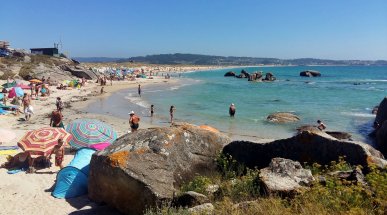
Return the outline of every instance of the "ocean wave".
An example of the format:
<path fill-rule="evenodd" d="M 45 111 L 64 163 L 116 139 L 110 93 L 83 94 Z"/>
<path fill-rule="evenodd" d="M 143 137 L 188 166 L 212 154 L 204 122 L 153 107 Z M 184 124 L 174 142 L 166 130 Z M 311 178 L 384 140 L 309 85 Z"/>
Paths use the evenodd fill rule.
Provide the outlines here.
<path fill-rule="evenodd" d="M 133 97 L 133 94 L 132 93 L 128 93 L 130 94 L 124 98 L 128 100 L 128 101 L 141 107 L 148 108 L 150 107 L 150 104 L 144 100 L 140 97 Z"/>
<path fill-rule="evenodd" d="M 370 113 L 366 113 L 352 112 L 341 112 L 341 114 L 349 116 L 363 117 L 368 118 L 372 118 L 376 116 Z"/>

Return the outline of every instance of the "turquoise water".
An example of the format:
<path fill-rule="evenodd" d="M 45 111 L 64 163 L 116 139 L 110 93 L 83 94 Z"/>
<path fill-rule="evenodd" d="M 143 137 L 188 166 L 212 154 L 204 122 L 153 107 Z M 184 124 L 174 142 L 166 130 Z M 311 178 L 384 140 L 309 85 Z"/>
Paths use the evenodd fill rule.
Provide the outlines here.
<path fill-rule="evenodd" d="M 342 66 L 315 67 L 309 66 L 307 67 L 259 67 L 227 69 L 210 71 L 194 72 L 183 75 L 181 84 L 162 88 L 158 87 L 143 90 L 143 97 L 133 99 L 133 92 L 121 91 L 121 96 L 126 96 L 130 101 L 140 105 L 138 109 L 144 116 L 148 114 L 148 110 L 144 108 L 154 104 L 157 118 L 153 119 L 156 123 L 167 123 L 169 115 L 169 106 L 173 104 L 176 108 L 175 116 L 177 121 L 184 121 L 196 124 L 208 124 L 228 133 L 272 139 L 273 138 L 285 138 L 293 135 L 296 127 L 306 124 L 316 124 L 316 119 L 321 119 L 327 126 L 327 130 L 344 131 L 350 132 L 354 139 L 369 142 L 366 137 L 370 130 L 374 117 L 371 113 L 372 108 L 379 103 L 387 94 L 387 67 L 365 66 L 352 67 Z M 223 77 L 224 73 L 231 70 L 239 74 L 242 69 L 251 72 L 256 71 L 271 72 L 277 77 L 277 81 L 268 83 L 258 82 L 249 82 L 245 79 L 239 79 L 231 77 Z M 301 118 L 301 122 L 286 124 L 273 124 L 266 121 L 266 117 L 270 114 L 278 111 L 293 112 Z M 304 70 L 316 70 L 321 72 L 322 76 L 314 78 L 299 77 L 299 73 Z M 229 103 L 235 103 L 237 111 L 235 118 L 229 118 L 228 113 Z M 124 113 L 117 115 L 127 116 L 127 109 Z"/>

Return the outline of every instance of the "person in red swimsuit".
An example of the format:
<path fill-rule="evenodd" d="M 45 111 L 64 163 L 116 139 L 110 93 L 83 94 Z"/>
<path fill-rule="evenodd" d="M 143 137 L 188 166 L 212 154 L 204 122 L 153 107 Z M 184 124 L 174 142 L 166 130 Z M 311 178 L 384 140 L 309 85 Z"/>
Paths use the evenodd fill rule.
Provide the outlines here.
<path fill-rule="evenodd" d="M 63 168 L 63 164 L 62 164 L 64 156 L 64 144 L 63 139 L 58 139 L 58 145 L 55 146 L 53 150 L 49 156 L 49 159 L 51 159 L 51 155 L 54 154 L 55 154 L 55 165 L 60 167 L 61 170 Z"/>

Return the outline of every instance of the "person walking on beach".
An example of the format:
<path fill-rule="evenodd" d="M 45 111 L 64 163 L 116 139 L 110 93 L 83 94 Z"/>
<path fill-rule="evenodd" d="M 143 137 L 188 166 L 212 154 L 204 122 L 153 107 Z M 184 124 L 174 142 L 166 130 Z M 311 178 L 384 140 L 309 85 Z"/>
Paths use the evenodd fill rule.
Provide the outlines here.
<path fill-rule="evenodd" d="M 141 96 L 141 85 L 139 83 L 138 88 L 138 92 L 140 98 Z"/>
<path fill-rule="evenodd" d="M 130 114 L 129 123 L 129 124 L 131 128 L 131 132 L 133 132 L 137 131 L 138 127 L 139 129 L 139 124 L 140 118 L 136 115 L 135 115 L 134 111 L 132 111 L 128 114 Z"/>
<path fill-rule="evenodd" d="M 54 148 L 49 156 L 49 160 L 51 159 L 51 155 L 54 154 L 55 154 L 55 166 L 59 166 L 61 170 L 62 168 L 63 170 L 63 164 L 62 164 L 64 157 L 65 152 L 64 151 L 64 142 L 62 138 L 58 139 L 58 144 L 54 146 Z"/>
<path fill-rule="evenodd" d="M 172 125 L 173 123 L 174 111 L 176 110 L 174 106 L 172 105 L 170 108 L 170 121 Z"/>
<path fill-rule="evenodd" d="M 29 95 L 27 93 L 25 94 L 24 95 L 22 100 L 23 108 L 24 113 L 26 109 L 30 104 L 31 103 Z"/>
<path fill-rule="evenodd" d="M 152 103 L 150 113 L 151 113 L 151 117 L 153 117 L 154 111 L 154 105 Z"/>
<path fill-rule="evenodd" d="M 326 127 L 322 121 L 321 120 L 317 120 L 318 125 L 317 128 L 322 131 L 326 129 Z"/>
<path fill-rule="evenodd" d="M 234 117 L 236 112 L 236 109 L 234 104 L 232 102 L 229 108 L 229 113 L 230 117 Z"/>

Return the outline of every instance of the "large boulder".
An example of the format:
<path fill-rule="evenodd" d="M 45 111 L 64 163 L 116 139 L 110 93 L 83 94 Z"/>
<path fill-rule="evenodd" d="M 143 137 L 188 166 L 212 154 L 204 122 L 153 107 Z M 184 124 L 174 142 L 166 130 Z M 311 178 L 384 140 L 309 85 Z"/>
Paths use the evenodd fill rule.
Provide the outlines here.
<path fill-rule="evenodd" d="M 308 70 L 300 72 L 300 76 L 307 77 L 317 77 L 321 76 L 321 73 L 317 71 L 311 70 Z"/>
<path fill-rule="evenodd" d="M 248 81 L 262 81 L 262 72 L 256 72 L 252 73 L 248 78 Z"/>
<path fill-rule="evenodd" d="M 386 154 L 387 154 L 387 120 L 385 120 L 379 127 L 376 131 L 376 141 L 377 145 L 382 152 Z"/>
<path fill-rule="evenodd" d="M 374 164 L 377 166 L 382 168 L 387 167 L 387 162 L 379 151 L 367 144 L 353 141 L 339 140 L 321 131 L 303 131 L 295 136 L 287 139 L 282 139 L 267 143 L 257 143 L 246 141 L 234 141 L 223 148 L 223 153 L 231 155 L 236 161 L 243 163 L 250 168 L 263 168 L 269 165 L 272 158 L 279 157 L 285 158 L 301 162 L 302 163 L 307 162 L 312 163 L 316 162 L 323 165 L 328 164 L 332 161 L 338 160 L 340 156 L 345 156 L 346 161 L 353 165 L 361 165 L 367 168 L 370 164 Z"/>
<path fill-rule="evenodd" d="M 284 196 L 291 196 L 295 194 L 301 188 L 306 186 L 310 186 L 315 179 L 314 178 L 310 170 L 303 169 L 300 163 L 292 160 L 281 158 L 273 158 L 270 163 L 268 167 L 261 169 L 259 174 L 263 189 L 266 195 L 277 194 Z"/>
<path fill-rule="evenodd" d="M 78 66 L 71 66 L 64 64 L 59 67 L 62 69 L 62 70 L 70 72 L 73 76 L 75 76 L 79 78 L 84 78 L 89 80 L 96 79 L 97 79 L 97 75 L 91 70 L 88 70 L 82 67 Z"/>
<path fill-rule="evenodd" d="M 192 191 L 189 191 L 182 194 L 176 198 L 172 200 L 172 205 L 176 207 L 192 207 L 210 202 L 209 198 L 203 194 Z"/>
<path fill-rule="evenodd" d="M 285 112 L 278 112 L 276 113 L 270 114 L 267 118 L 267 119 L 269 122 L 278 123 L 282 123 L 295 122 L 300 120 L 300 118 L 294 114 L 293 113 Z"/>
<path fill-rule="evenodd" d="M 385 121 L 387 120 L 387 97 L 385 97 L 381 102 L 378 107 L 375 119 L 375 122 L 379 123 L 380 125 Z"/>
<path fill-rule="evenodd" d="M 231 71 L 230 71 L 226 73 L 225 73 L 224 77 L 231 77 L 231 76 L 235 77 L 236 76 L 235 72 Z"/>
<path fill-rule="evenodd" d="M 141 214 L 146 208 L 154 206 L 166 200 L 171 200 L 180 185 L 189 181 L 197 174 L 204 175 L 209 174 L 216 170 L 215 157 L 222 147 L 230 142 L 229 138 L 222 134 L 197 127 L 192 125 L 186 124 L 167 128 L 159 128 L 141 129 L 133 133 L 127 134 L 119 138 L 110 146 L 104 150 L 93 155 L 90 165 L 89 186 L 89 198 L 97 202 L 104 202 L 116 208 L 126 214 Z"/>

